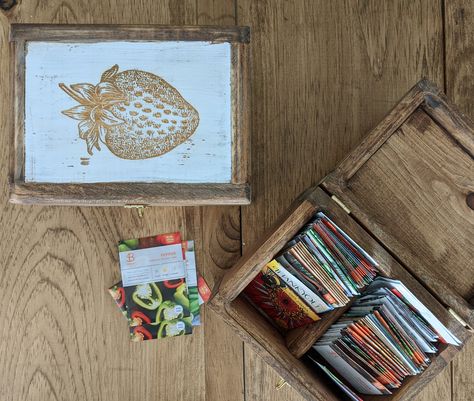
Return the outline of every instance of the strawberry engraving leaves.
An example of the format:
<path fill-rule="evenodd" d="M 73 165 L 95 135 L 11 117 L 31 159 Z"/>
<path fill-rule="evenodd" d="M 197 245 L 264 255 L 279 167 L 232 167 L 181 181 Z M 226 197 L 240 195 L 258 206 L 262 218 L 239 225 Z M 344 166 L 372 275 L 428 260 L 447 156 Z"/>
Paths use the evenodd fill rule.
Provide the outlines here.
<path fill-rule="evenodd" d="M 123 124 L 124 120 L 116 116 L 111 110 L 113 105 L 126 101 L 125 95 L 113 84 L 113 79 L 118 70 L 118 65 L 115 65 L 103 73 L 99 84 L 95 85 L 88 83 L 71 84 L 69 87 L 63 83 L 59 83 L 59 87 L 79 104 L 67 110 L 62 111 L 63 114 L 73 119 L 80 121 L 78 125 L 79 137 L 86 141 L 88 154 L 92 155 L 92 151 L 94 147 L 100 151 L 100 142 L 105 143 L 104 137 L 107 128 Z"/>

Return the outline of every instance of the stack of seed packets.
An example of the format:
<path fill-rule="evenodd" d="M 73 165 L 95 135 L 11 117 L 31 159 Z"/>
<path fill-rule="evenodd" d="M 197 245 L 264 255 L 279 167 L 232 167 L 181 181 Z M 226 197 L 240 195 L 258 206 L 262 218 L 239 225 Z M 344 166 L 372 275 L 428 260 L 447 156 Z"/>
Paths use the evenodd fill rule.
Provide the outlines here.
<path fill-rule="evenodd" d="M 377 273 L 377 262 L 326 215 L 320 212 L 314 219 L 299 232 L 273 260 L 269 261 L 259 274 L 243 291 L 244 297 L 281 331 L 286 331 L 318 321 L 324 313 L 344 306 L 354 297 L 360 295 L 363 289 L 373 281 Z"/>
<path fill-rule="evenodd" d="M 401 386 L 404 379 L 421 373 L 429 366 L 432 356 L 438 352 L 440 344 L 460 345 L 459 341 L 413 294 L 401 281 L 379 277 L 374 280 L 361 297 L 356 300 L 345 314 L 327 330 L 313 346 L 313 350 L 322 357 L 329 366 L 324 366 L 311 351 L 307 356 L 335 382 L 352 399 L 361 399 L 357 394 L 368 395 L 388 395 Z"/>
<path fill-rule="evenodd" d="M 109 292 L 129 323 L 130 337 L 132 341 L 140 341 L 191 334 L 193 326 L 200 325 L 200 305 L 209 299 L 211 293 L 203 278 L 197 275 L 194 247 L 194 241 L 182 241 L 180 233 L 176 232 L 143 238 L 124 240 L 119 243 L 119 257 L 122 280 L 109 288 Z"/>

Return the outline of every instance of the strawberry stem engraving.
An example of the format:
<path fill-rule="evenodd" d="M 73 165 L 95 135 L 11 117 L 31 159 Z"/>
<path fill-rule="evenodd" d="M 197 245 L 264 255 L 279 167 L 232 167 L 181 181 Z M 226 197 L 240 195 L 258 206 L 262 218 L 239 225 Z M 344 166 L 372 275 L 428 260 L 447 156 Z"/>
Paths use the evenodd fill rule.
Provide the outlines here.
<path fill-rule="evenodd" d="M 62 111 L 64 115 L 80 121 L 78 125 L 79 133 L 80 138 L 85 140 L 87 144 L 87 151 L 91 156 L 94 146 L 100 151 L 99 139 L 105 143 L 105 128 L 124 123 L 124 120 L 116 116 L 110 111 L 110 107 L 115 104 L 125 101 L 126 97 L 123 94 L 111 81 L 111 80 L 118 70 L 118 65 L 114 65 L 113 67 L 103 73 L 99 84 L 95 85 L 84 83 L 74 84 L 69 87 L 62 83 L 58 84 L 60 88 L 80 104 L 70 109 Z"/>
<path fill-rule="evenodd" d="M 115 65 L 103 73 L 99 84 L 82 83 L 67 85 L 60 83 L 58 87 L 80 104 L 61 112 L 66 116 L 80 121 L 78 125 L 79 137 L 86 141 L 88 152 L 91 156 L 94 148 L 100 151 L 100 142 L 104 143 L 116 156 L 126 159 L 141 159 L 159 156 L 169 151 L 183 142 L 193 134 L 199 123 L 199 114 L 189 103 L 184 100 L 179 92 L 163 79 L 151 73 L 139 70 L 130 70 L 118 72 L 119 66 Z"/>

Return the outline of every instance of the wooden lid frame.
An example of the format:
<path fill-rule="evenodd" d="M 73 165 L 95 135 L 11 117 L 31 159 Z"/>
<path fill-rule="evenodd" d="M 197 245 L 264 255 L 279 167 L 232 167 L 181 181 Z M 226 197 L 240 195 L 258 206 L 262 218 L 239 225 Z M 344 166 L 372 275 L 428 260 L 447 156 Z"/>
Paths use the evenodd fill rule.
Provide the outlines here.
<path fill-rule="evenodd" d="M 409 91 L 403 99 L 339 166 L 322 181 L 321 185 L 326 191 L 340 199 L 354 217 L 359 221 L 416 277 L 446 305 L 455 310 L 470 326 L 474 328 L 474 211 L 469 204 L 469 197 L 474 191 L 474 124 L 452 104 L 432 82 L 423 79 Z"/>
<path fill-rule="evenodd" d="M 200 205 L 249 204 L 251 199 L 249 179 L 250 171 L 250 136 L 249 69 L 249 53 L 250 31 L 249 27 L 177 26 L 143 25 L 56 25 L 34 24 L 12 24 L 10 37 L 11 45 L 11 58 L 13 66 L 14 125 L 12 128 L 13 144 L 11 148 L 9 176 L 10 184 L 10 202 L 20 204 L 75 205 L 84 206 L 185 206 Z M 55 41 L 66 42 L 117 41 L 121 40 L 159 41 L 164 40 L 226 42 L 231 42 L 232 128 L 232 171 L 230 183 L 155 183 L 135 182 L 71 184 L 53 183 L 26 183 L 24 177 L 24 110 L 25 44 L 29 41 Z"/>

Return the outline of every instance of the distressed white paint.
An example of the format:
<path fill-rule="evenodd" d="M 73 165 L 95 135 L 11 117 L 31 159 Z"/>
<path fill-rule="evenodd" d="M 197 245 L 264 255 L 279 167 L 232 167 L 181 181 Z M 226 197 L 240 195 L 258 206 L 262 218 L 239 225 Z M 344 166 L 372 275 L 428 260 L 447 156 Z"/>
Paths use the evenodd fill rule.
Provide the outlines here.
<path fill-rule="evenodd" d="M 126 182 L 222 183 L 231 181 L 231 67 L 230 43 L 214 44 L 203 42 L 118 42 L 84 43 L 31 42 L 27 44 L 26 67 L 25 120 L 25 182 L 67 183 Z M 98 84 L 102 73 L 117 63 L 121 71 L 135 69 L 146 71 L 159 76 L 174 86 L 189 103 L 199 112 L 200 122 L 195 132 L 188 140 L 162 156 L 141 160 L 125 160 L 114 155 L 105 144 L 101 144 L 101 151 L 94 150 L 92 157 L 87 152 L 86 142 L 78 137 L 78 122 L 60 113 L 78 104 L 57 86 L 62 82 L 68 85 L 78 83 Z M 89 165 L 80 165 L 83 157 L 89 157 Z"/>

